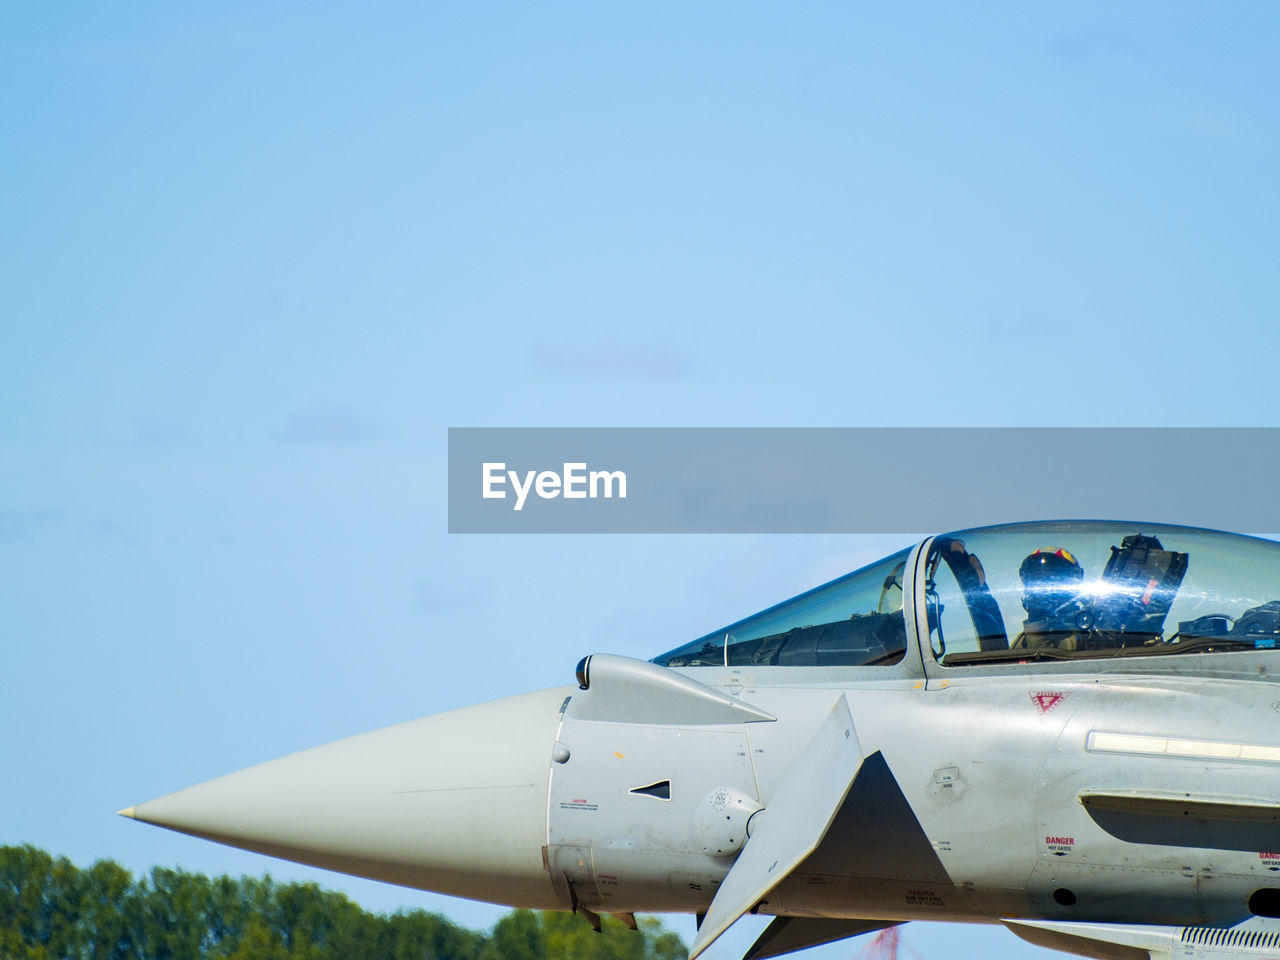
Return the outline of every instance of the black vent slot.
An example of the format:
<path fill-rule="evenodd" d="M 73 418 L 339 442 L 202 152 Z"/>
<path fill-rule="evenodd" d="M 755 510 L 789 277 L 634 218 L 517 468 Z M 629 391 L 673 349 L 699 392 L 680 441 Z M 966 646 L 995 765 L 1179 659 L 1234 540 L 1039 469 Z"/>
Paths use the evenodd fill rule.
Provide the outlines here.
<path fill-rule="evenodd" d="M 647 796 L 662 800 L 670 800 L 671 796 L 671 784 L 670 780 L 664 780 L 645 786 L 633 788 L 628 792 L 633 795 L 643 796 Z"/>
<path fill-rule="evenodd" d="M 1181 942 L 1217 946 L 1239 946 L 1255 949 L 1274 949 L 1280 945 L 1280 932 L 1271 932 L 1256 930 L 1251 931 L 1227 928 L 1184 927 L 1181 936 Z"/>

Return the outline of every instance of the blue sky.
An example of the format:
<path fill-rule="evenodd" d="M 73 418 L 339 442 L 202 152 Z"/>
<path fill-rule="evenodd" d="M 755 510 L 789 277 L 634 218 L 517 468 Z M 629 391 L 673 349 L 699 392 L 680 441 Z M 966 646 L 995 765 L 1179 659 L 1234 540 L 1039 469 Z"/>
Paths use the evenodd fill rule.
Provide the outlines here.
<path fill-rule="evenodd" d="M 647 657 L 908 543 L 924 530 L 893 537 L 449 537 L 445 532 L 445 429 L 473 425 L 1276 425 L 1269 359 L 1277 349 L 1279 9 L 1269 4 L 870 4 L 600 5 L 230 4 L 204 9 L 136 3 L 8 6 L 0 15 L 0 503 L 0 634 L 8 683 L 0 703 L 3 842 L 32 842 L 72 857 L 295 877 L 315 874 L 124 821 L 113 811 L 199 780 L 356 731 L 568 679 L 579 656 L 597 649 Z M 1036 952 L 1001 931 L 912 927 L 908 937 L 926 957 L 957 947 L 1015 958 Z M 496 910 L 323 874 L 376 909 L 421 905 L 484 926 Z"/>

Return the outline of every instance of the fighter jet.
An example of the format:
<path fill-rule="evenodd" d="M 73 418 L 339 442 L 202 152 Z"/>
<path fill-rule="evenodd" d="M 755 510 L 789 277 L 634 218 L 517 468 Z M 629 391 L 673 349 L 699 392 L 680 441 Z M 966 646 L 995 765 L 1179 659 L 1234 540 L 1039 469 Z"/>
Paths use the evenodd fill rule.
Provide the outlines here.
<path fill-rule="evenodd" d="M 774 918 L 745 956 L 758 960 L 914 920 L 998 923 L 1032 943 L 1091 957 L 1122 959 L 1280 956 L 1280 620 L 1280 543 L 1208 530 L 1144 523 L 1060 521 L 981 528 L 938 536 L 645 661 L 600 652 L 582 659 L 572 684 L 408 722 L 284 757 L 121 811 L 124 816 L 261 853 L 383 881 L 511 906 L 574 911 L 598 926 L 601 914 L 695 913 L 700 924 L 689 955 L 695 959 L 745 912 Z"/>

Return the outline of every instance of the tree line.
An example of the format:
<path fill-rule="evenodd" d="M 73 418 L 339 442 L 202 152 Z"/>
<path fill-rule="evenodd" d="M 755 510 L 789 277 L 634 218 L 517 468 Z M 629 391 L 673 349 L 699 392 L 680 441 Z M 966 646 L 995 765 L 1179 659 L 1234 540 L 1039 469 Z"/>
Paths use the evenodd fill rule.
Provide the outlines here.
<path fill-rule="evenodd" d="M 29 846 L 0 846 L 0 958 L 7 960 L 384 960 L 683 960 L 687 951 L 681 939 L 652 918 L 640 919 L 638 932 L 626 929 L 620 921 L 606 916 L 603 933 L 596 934 L 584 919 L 567 913 L 514 910 L 502 917 L 489 934 L 463 928 L 438 915 L 415 909 L 390 915 L 369 913 L 341 893 L 324 890 L 314 883 L 276 883 L 269 877 L 216 877 L 159 867 L 137 877 L 114 861 L 102 860 L 83 870 L 68 860 Z"/>

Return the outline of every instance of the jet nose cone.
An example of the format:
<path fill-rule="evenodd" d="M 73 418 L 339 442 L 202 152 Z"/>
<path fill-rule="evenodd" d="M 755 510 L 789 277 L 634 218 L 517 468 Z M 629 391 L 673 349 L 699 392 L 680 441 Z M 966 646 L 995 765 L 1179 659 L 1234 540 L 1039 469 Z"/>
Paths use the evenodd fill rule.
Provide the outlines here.
<path fill-rule="evenodd" d="M 546 838 L 546 807 L 551 754 L 566 690 L 547 690 L 441 714 L 379 730 L 271 761 L 120 811 L 123 816 L 257 852 L 348 873 L 463 897 L 532 908 L 560 908 L 541 857 Z"/>

